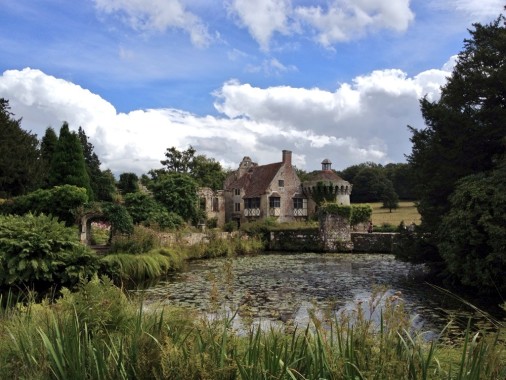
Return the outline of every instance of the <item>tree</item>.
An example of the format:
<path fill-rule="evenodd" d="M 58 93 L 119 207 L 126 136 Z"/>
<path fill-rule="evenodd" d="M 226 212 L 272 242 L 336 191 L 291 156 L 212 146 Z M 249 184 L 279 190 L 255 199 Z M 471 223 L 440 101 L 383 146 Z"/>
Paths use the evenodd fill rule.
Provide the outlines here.
<path fill-rule="evenodd" d="M 383 208 L 388 208 L 390 213 L 392 212 L 392 209 L 396 209 L 398 208 L 398 204 L 399 198 L 397 194 L 394 189 L 392 182 L 388 181 L 390 182 L 386 182 L 385 187 L 384 187 L 382 192 L 381 199 L 383 204 Z"/>
<path fill-rule="evenodd" d="M 52 158 L 56 149 L 58 142 L 58 137 L 55 132 L 53 128 L 48 127 L 41 141 L 40 147 L 41 167 L 42 175 L 41 186 L 45 188 L 49 187 L 48 179 Z"/>
<path fill-rule="evenodd" d="M 135 193 L 139 191 L 139 180 L 138 176 L 134 173 L 122 173 L 119 178 L 118 185 L 117 183 L 118 188 L 121 192 L 123 194 Z"/>
<path fill-rule="evenodd" d="M 157 180 L 149 185 L 155 199 L 164 206 L 170 212 L 174 212 L 182 217 L 184 220 L 196 222 L 200 216 L 198 205 L 198 198 L 197 193 L 198 187 L 198 183 L 187 174 L 181 173 L 169 173 L 162 176 Z"/>
<path fill-rule="evenodd" d="M 506 257 L 505 253 L 506 243 L 506 160 L 495 170 L 490 173 L 481 173 L 465 177 L 457 182 L 455 191 L 450 198 L 451 210 L 443 217 L 441 225 L 438 231 L 438 248 L 445 262 L 447 270 L 462 284 L 490 292 L 506 293 Z"/>
<path fill-rule="evenodd" d="M 419 131 L 411 127 L 413 148 L 408 160 L 412 166 L 416 179 L 419 198 L 419 209 L 422 219 L 422 227 L 426 232 L 435 233 L 441 224 L 442 218 L 451 208 L 449 198 L 455 188 L 456 182 L 463 177 L 492 169 L 505 152 L 506 118 L 506 30 L 503 15 L 488 25 L 474 24 L 474 30 L 470 30 L 471 38 L 465 40 L 463 51 L 459 54 L 455 68 L 446 85 L 442 88 L 441 97 L 438 101 L 432 102 L 425 98 L 421 100 L 421 110 L 427 126 Z"/>
<path fill-rule="evenodd" d="M 214 190 L 222 189 L 226 177 L 226 173 L 223 169 L 220 163 L 212 158 L 208 158 L 204 155 L 197 155 L 192 161 L 190 167 L 190 174 L 198 183 L 200 187 L 209 187 Z"/>
<path fill-rule="evenodd" d="M 36 135 L 23 130 L 20 125 L 21 120 L 16 120 L 12 118 L 8 101 L 0 97 L 0 196 L 15 196 L 24 194 L 36 188 L 40 179 L 38 139 Z"/>
<path fill-rule="evenodd" d="M 214 159 L 203 155 L 195 155 L 196 151 L 191 145 L 187 150 L 181 151 L 174 147 L 168 148 L 165 154 L 167 159 L 160 162 L 167 167 L 165 169 L 153 170 L 149 172 L 153 180 L 166 173 L 186 173 L 196 180 L 200 187 L 209 187 L 214 190 L 221 189 L 227 174 L 223 169 L 220 163 Z"/>
<path fill-rule="evenodd" d="M 353 185 L 353 190 L 350 197 L 353 203 L 376 202 L 381 201 L 385 189 L 393 188 L 391 181 L 386 176 L 382 167 L 380 165 L 376 166 L 367 166 L 362 168 L 355 176 L 352 183 Z"/>
<path fill-rule="evenodd" d="M 162 165 L 166 166 L 167 171 L 171 172 L 182 173 L 189 173 L 191 169 L 191 162 L 193 161 L 196 150 L 191 146 L 187 150 L 181 151 L 174 147 L 167 148 L 165 155 L 168 159 L 161 161 Z"/>
<path fill-rule="evenodd" d="M 111 171 L 103 171 L 100 169 L 101 163 L 97 155 L 94 151 L 94 146 L 90 143 L 86 134 L 83 128 L 79 126 L 78 135 L 82 147 L 88 175 L 90 179 L 90 185 L 96 200 L 107 201 L 111 201 L 116 191 L 115 186 L 115 181 Z"/>
<path fill-rule="evenodd" d="M 400 199 L 407 200 L 416 200 L 415 185 L 414 174 L 411 165 L 404 163 L 392 163 L 385 165 L 384 170 L 387 177 L 392 183 L 395 191 Z"/>
<path fill-rule="evenodd" d="M 91 200 L 93 198 L 93 193 L 90 184 L 90 179 L 87 171 L 86 164 L 81 143 L 76 133 L 70 132 L 68 124 L 64 122 L 61 128 L 57 146 L 53 155 L 49 175 L 49 182 L 51 186 L 63 185 L 67 184 L 85 188 Z"/>

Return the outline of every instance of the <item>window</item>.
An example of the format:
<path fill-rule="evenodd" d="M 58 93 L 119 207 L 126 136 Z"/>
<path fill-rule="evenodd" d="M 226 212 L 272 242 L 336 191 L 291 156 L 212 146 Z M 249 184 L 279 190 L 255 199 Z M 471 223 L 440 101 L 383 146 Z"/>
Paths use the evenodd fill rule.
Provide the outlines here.
<path fill-rule="evenodd" d="M 260 207 L 260 198 L 258 197 L 256 198 L 248 198 L 244 200 L 244 205 L 245 209 L 261 208 Z"/>
<path fill-rule="evenodd" d="M 281 188 L 285 187 L 284 186 L 284 180 L 278 180 L 278 186 Z"/>
<path fill-rule="evenodd" d="M 241 203 L 236 203 L 235 202 L 234 207 L 235 212 L 239 212 L 241 211 L 240 204 Z"/>
<path fill-rule="evenodd" d="M 279 208 L 280 206 L 280 197 L 270 197 L 269 200 L 269 207 L 272 208 Z"/>
<path fill-rule="evenodd" d="M 303 198 L 293 198 L 293 208 L 296 209 L 302 209 L 303 207 L 304 201 L 303 203 Z"/>
<path fill-rule="evenodd" d="M 214 212 L 218 212 L 219 210 L 219 198 L 215 197 L 212 200 L 212 211 Z"/>
<path fill-rule="evenodd" d="M 199 203 L 199 207 L 200 209 L 205 211 L 206 209 L 206 200 L 203 196 L 201 199 L 200 197 Z"/>
<path fill-rule="evenodd" d="M 236 188 L 235 190 L 234 188 L 234 195 L 239 196 L 240 194 L 240 189 Z"/>

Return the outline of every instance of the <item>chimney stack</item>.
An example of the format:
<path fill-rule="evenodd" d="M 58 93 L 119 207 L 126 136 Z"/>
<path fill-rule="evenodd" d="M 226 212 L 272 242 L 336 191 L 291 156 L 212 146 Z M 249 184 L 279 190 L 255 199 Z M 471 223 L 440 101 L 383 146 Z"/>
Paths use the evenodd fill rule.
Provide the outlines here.
<path fill-rule="evenodd" d="M 283 150 L 282 153 L 282 162 L 286 165 L 292 165 L 292 152 L 288 150 Z"/>

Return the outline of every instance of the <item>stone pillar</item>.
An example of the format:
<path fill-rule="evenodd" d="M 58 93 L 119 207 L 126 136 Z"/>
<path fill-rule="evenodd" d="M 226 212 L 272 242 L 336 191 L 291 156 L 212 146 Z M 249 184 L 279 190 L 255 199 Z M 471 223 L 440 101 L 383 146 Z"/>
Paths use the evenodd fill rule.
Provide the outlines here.
<path fill-rule="evenodd" d="M 336 213 L 324 212 L 320 212 L 319 217 L 319 225 L 320 237 L 323 243 L 324 250 L 327 252 L 351 252 L 353 249 L 353 244 L 351 240 L 351 227 L 349 218 L 340 215 Z"/>

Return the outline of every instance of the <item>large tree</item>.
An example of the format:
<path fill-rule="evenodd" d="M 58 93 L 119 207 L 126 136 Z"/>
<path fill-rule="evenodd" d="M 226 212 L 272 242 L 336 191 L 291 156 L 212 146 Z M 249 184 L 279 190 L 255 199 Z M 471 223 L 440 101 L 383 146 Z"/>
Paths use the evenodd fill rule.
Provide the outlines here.
<path fill-rule="evenodd" d="M 78 136 L 82 146 L 87 172 L 90 179 L 90 185 L 96 200 L 107 201 L 111 201 L 116 190 L 115 185 L 115 179 L 110 170 L 103 171 L 100 169 L 101 163 L 98 156 L 94 151 L 94 146 L 89 140 L 83 128 L 79 127 L 78 132 Z"/>
<path fill-rule="evenodd" d="M 7 100 L 0 98 L 0 197 L 6 197 L 21 195 L 33 190 L 37 187 L 40 177 L 38 140 L 36 135 L 21 129 L 20 120 L 14 119 Z"/>
<path fill-rule="evenodd" d="M 198 205 L 198 196 L 197 198 L 198 183 L 186 173 L 169 173 L 161 176 L 156 180 L 149 184 L 149 188 L 152 192 L 155 199 L 166 208 L 169 212 L 173 212 L 179 215 L 186 221 L 197 222 L 200 216 Z"/>
<path fill-rule="evenodd" d="M 439 227 L 442 218 L 451 208 L 449 197 L 455 189 L 456 182 L 462 177 L 492 169 L 505 150 L 506 122 L 506 32 L 503 15 L 488 25 L 474 24 L 474 29 L 470 30 L 471 38 L 465 40 L 464 49 L 459 55 L 453 72 L 446 85 L 442 88 L 441 97 L 438 101 L 431 102 L 427 98 L 421 99 L 421 110 L 426 124 L 425 128 L 418 130 L 411 128 L 413 149 L 408 159 L 413 168 L 417 183 L 417 190 L 419 197 L 419 208 L 422 218 L 422 227 L 428 232 L 435 233 Z"/>
<path fill-rule="evenodd" d="M 497 292 L 502 295 L 506 293 L 506 161 L 491 173 L 481 173 L 465 177 L 457 182 L 456 191 L 450 196 L 451 210 L 443 218 L 439 231 L 438 247 L 445 262 L 448 272 L 462 284 L 482 289 L 482 291 Z"/>
<path fill-rule="evenodd" d="M 58 142 L 58 137 L 52 127 L 48 127 L 41 141 L 40 149 L 41 161 L 41 171 L 42 181 L 41 183 L 42 187 L 47 188 L 49 185 L 49 179 L 48 179 L 52 158 L 56 149 Z"/>
<path fill-rule="evenodd" d="M 195 155 L 196 151 L 191 145 L 188 149 L 181 151 L 174 147 L 168 148 L 165 154 L 167 159 L 160 162 L 166 167 L 161 170 L 154 170 L 150 172 L 151 176 L 155 179 L 160 175 L 164 173 L 187 173 L 197 182 L 200 187 L 209 187 L 215 190 L 222 188 L 227 173 L 223 169 L 220 163 L 213 158 L 209 158 L 205 155 Z"/>
<path fill-rule="evenodd" d="M 81 143 L 77 134 L 69 130 L 68 124 L 65 121 L 61 127 L 57 146 L 52 158 L 49 176 L 49 182 L 51 186 L 63 185 L 67 184 L 85 188 L 91 200 L 93 198 L 93 193 L 91 188 L 89 175 L 87 171 L 86 164 Z"/>

